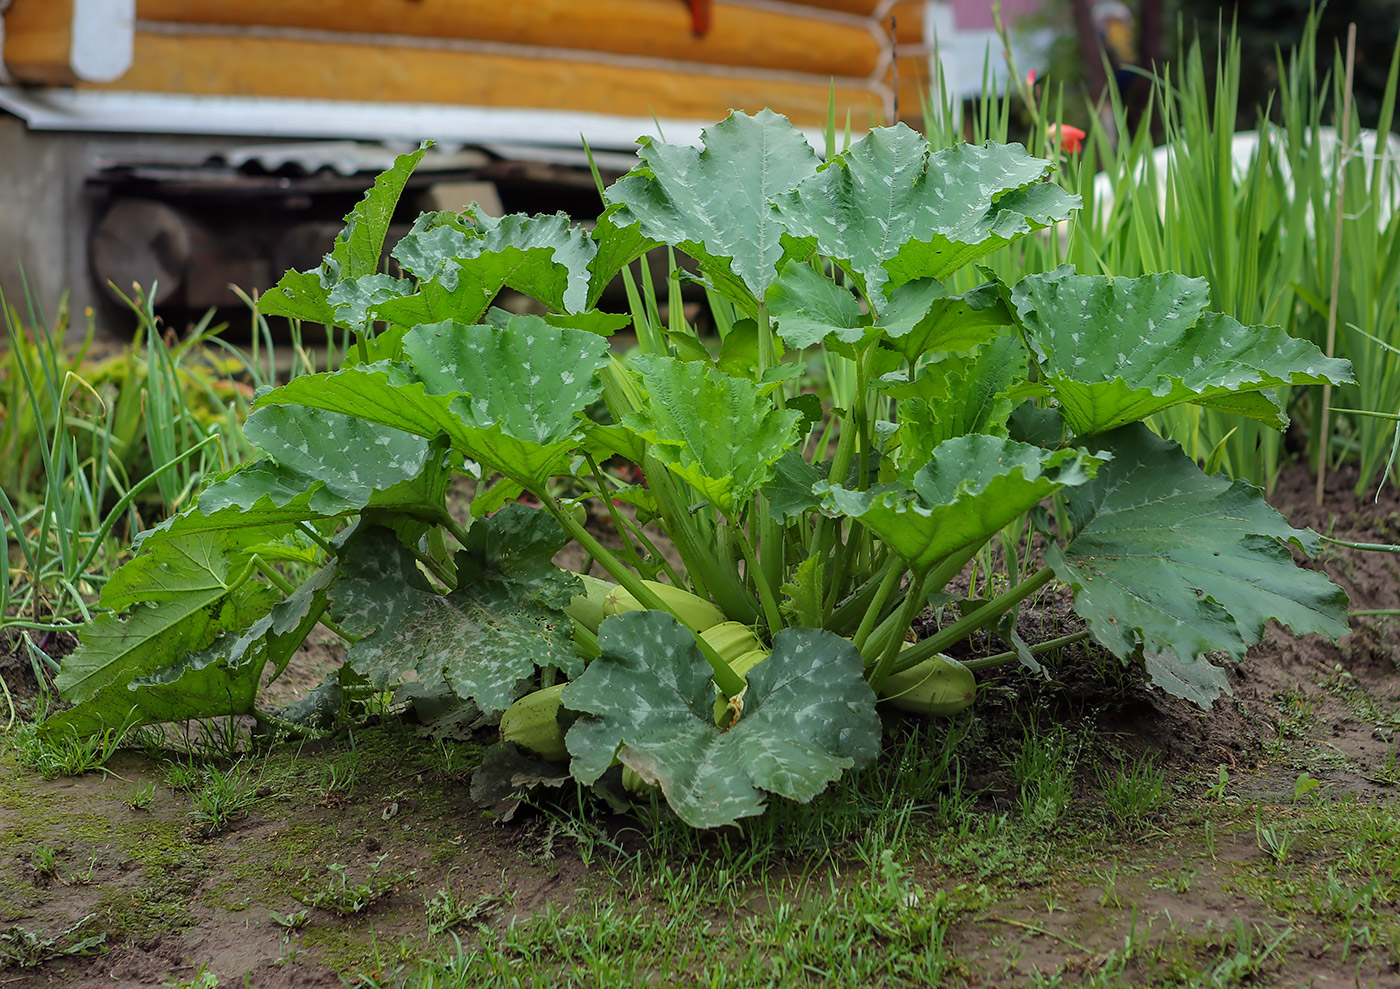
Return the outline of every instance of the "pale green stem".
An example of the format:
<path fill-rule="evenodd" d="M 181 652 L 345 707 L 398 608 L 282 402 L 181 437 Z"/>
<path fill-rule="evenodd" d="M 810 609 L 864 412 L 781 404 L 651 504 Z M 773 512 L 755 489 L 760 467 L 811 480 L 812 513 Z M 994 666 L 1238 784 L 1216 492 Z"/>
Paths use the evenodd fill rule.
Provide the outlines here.
<path fill-rule="evenodd" d="M 440 511 L 438 521 L 445 528 L 464 549 L 468 544 L 468 532 L 446 511 Z"/>
<path fill-rule="evenodd" d="M 280 592 L 289 597 L 295 593 L 296 589 L 288 580 L 269 563 L 254 553 L 251 562 Z M 318 621 L 330 631 L 348 643 L 358 642 L 361 637 L 346 632 L 330 619 L 323 615 Z"/>
<path fill-rule="evenodd" d="M 606 493 L 585 488 L 585 494 L 607 502 L 613 523 L 624 536 L 624 542 L 632 551 L 628 554 L 634 559 L 639 570 L 643 568 L 642 560 L 634 547 L 630 547 L 629 538 L 640 542 L 649 556 L 653 557 L 675 586 L 683 587 L 685 582 L 654 543 L 639 526 L 625 515 L 615 510 L 615 506 L 610 505 L 612 500 Z M 696 583 L 696 592 L 702 596 L 708 596 L 702 584 Z"/>
<path fill-rule="evenodd" d="M 327 540 L 305 521 L 298 522 L 299 530 L 322 549 L 328 557 L 337 555 L 331 543 Z"/>
<path fill-rule="evenodd" d="M 869 606 L 878 587 L 877 583 L 872 580 L 862 586 L 829 614 L 825 627 L 838 632 L 853 625 L 858 624 L 853 613 L 859 611 L 862 615 Z M 903 563 L 892 559 L 886 566 L 890 568 L 897 568 L 901 574 L 904 570 Z M 884 570 L 879 573 L 880 580 L 884 580 Z"/>
<path fill-rule="evenodd" d="M 784 627 L 781 614 L 774 592 L 758 562 L 754 548 L 744 529 L 736 523 L 731 522 L 731 527 L 738 539 L 740 550 L 749 572 L 753 578 L 770 632 L 776 632 Z"/>
<path fill-rule="evenodd" d="M 856 365 L 857 376 L 853 403 L 842 423 L 836 449 L 828 477 L 831 483 L 844 485 L 853 459 L 860 444 L 860 429 L 856 407 L 864 405 L 864 394 L 868 384 L 869 365 L 867 357 L 868 349 L 857 354 Z M 832 566 L 828 568 L 829 591 L 824 610 L 829 616 L 840 598 L 849 559 L 846 554 L 856 534 L 853 526 L 844 545 L 835 553 Z M 839 521 L 824 516 L 819 519 L 814 551 L 822 555 L 832 553 L 838 534 Z M 864 487 L 864 479 L 858 482 L 858 487 Z"/>
<path fill-rule="evenodd" d="M 601 501 L 608 512 L 614 528 L 622 538 L 623 547 L 635 567 L 641 569 L 642 565 L 640 555 L 633 543 L 629 526 L 624 524 L 607 490 L 607 478 L 592 455 L 588 453 L 586 460 L 598 484 L 598 490 L 590 493 Z"/>
<path fill-rule="evenodd" d="M 978 629 L 990 624 L 1021 601 L 1045 586 L 1053 579 L 1054 575 L 1052 568 L 1044 567 L 1019 584 L 958 621 L 940 630 L 932 636 L 919 642 L 899 655 L 893 672 L 901 672 L 936 654 L 940 653 Z"/>
<path fill-rule="evenodd" d="M 587 553 L 600 563 L 609 574 L 647 609 L 661 611 L 672 615 L 685 624 L 684 619 L 670 611 L 656 595 L 610 551 L 604 546 L 566 511 L 549 492 L 540 486 L 529 492 L 556 517 L 567 533 L 581 545 Z M 698 634 L 699 630 L 687 624 L 695 636 L 696 644 L 712 669 L 715 683 L 730 698 L 745 689 L 746 681 L 735 673 L 721 656 Z"/>
<path fill-rule="evenodd" d="M 1394 544 L 1383 544 L 1355 542 L 1340 540 L 1325 536 L 1320 536 L 1321 539 L 1332 544 L 1354 549 L 1366 551 L 1396 554 L 1400 554 L 1400 545 Z"/>
<path fill-rule="evenodd" d="M 692 516 L 689 505 L 682 500 L 675 483 L 663 465 L 649 457 L 646 472 L 666 526 L 666 530 L 686 566 L 687 573 L 698 588 L 704 588 L 730 619 L 751 623 L 758 618 L 758 609 L 737 571 L 729 561 L 717 559 L 711 550 L 717 541 L 713 536 L 708 540 L 700 539 L 695 529 L 696 518 Z"/>
<path fill-rule="evenodd" d="M 961 661 L 963 666 L 975 672 L 998 667 L 1019 659 L 1018 653 L 1013 650 L 991 656 Z M 1089 639 L 1090 633 L 1084 630 L 1044 641 L 1028 648 L 1032 655 L 1037 655 Z"/>
<path fill-rule="evenodd" d="M 863 650 L 867 640 L 891 594 L 896 590 L 906 570 L 899 566 L 891 566 L 886 572 L 878 587 L 874 598 L 868 607 L 854 636 L 853 641 L 858 650 Z"/>
<path fill-rule="evenodd" d="M 415 547 L 404 546 L 442 585 L 450 590 L 456 587 L 456 576 L 442 562 Z"/>
<path fill-rule="evenodd" d="M 885 646 L 882 654 L 868 680 L 872 690 L 878 692 L 893 669 L 896 658 L 900 653 L 906 633 L 922 609 L 926 574 L 919 574 L 914 577 L 908 594 L 898 613 L 898 617 L 894 632 Z"/>
<path fill-rule="evenodd" d="M 784 528 L 772 517 L 766 498 L 761 495 L 756 499 L 757 517 L 755 532 L 759 550 L 756 575 L 761 575 L 760 593 L 765 582 L 771 595 L 773 588 L 781 586 L 786 553 Z M 757 316 L 759 347 L 759 371 L 760 377 L 765 369 L 777 363 L 777 347 L 767 306 L 760 303 Z M 772 391 L 772 399 L 776 408 L 780 410 L 786 406 L 781 383 Z M 783 626 L 771 624 L 777 608 L 770 608 L 764 603 L 765 610 L 769 612 L 770 631 L 775 632 Z"/>

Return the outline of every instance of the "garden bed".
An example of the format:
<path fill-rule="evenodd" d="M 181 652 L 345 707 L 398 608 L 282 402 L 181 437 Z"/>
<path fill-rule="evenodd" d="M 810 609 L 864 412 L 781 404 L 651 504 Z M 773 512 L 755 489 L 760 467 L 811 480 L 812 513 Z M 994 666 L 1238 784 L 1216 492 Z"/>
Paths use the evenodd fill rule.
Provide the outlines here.
<path fill-rule="evenodd" d="M 809 984 L 1088 985 L 1400 985 L 1400 675 L 1395 622 L 1368 616 L 1338 645 L 1273 629 L 1229 675 L 1234 694 L 1206 713 L 1144 686 L 1098 649 L 1065 650 L 1048 682 L 1015 670 L 990 674 L 970 718 L 886 733 L 892 756 L 834 786 L 809 809 L 777 800 L 766 816 L 709 834 L 617 814 L 565 793 L 501 826 L 470 802 L 467 782 L 489 737 L 441 745 L 417 736 L 413 725 L 388 716 L 330 741 L 255 752 L 231 763 L 215 738 L 195 757 L 124 750 L 99 771 L 46 781 L 6 752 L 0 777 L 0 949 L 3 986 L 399 984 L 434 962 L 440 985 L 483 986 L 551 981 L 587 985 L 692 984 L 723 971 L 726 985 Z M 1388 487 L 1376 503 L 1354 499 L 1346 470 L 1330 476 L 1325 508 L 1312 506 L 1312 479 L 1298 467 L 1287 469 L 1272 500 L 1293 522 L 1344 540 L 1397 542 L 1400 501 Z M 1400 607 L 1395 557 L 1329 546 L 1316 563 L 1349 592 L 1355 611 Z M 1052 589 L 1021 617 L 1028 633 L 1062 620 Z M 99 935 L 91 956 L 61 953 Z M 6 665 L 12 692 L 26 686 Z"/>

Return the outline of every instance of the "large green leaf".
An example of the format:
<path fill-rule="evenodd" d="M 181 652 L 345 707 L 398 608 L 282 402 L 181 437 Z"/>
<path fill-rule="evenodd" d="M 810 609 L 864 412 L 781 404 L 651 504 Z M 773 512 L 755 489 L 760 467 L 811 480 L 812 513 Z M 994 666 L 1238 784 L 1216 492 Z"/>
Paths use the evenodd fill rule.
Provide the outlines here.
<path fill-rule="evenodd" d="M 1299 634 L 1314 632 L 1334 638 L 1347 633 L 1345 593 L 1321 574 L 1296 567 L 1285 541 L 1313 554 L 1319 544 L 1314 532 L 1294 529 L 1247 483 L 1204 474 L 1176 445 L 1157 436 L 1139 423 L 1094 438 L 1114 456 L 1093 482 L 1065 494 L 1073 536 L 1065 546 L 1051 545 L 1046 560 L 1074 590 L 1076 611 L 1087 619 L 1094 637 L 1121 658 L 1141 647 L 1148 656 L 1154 680 L 1169 691 L 1207 706 L 1224 683 L 1197 666 L 1205 653 L 1220 651 L 1239 659 L 1259 639 L 1268 620 L 1278 620 Z"/>
<path fill-rule="evenodd" d="M 280 404 L 299 405 L 357 418 L 423 437 L 433 437 L 443 432 L 456 440 L 463 418 L 455 409 L 453 401 L 428 392 L 409 366 L 389 361 L 380 361 L 325 373 L 301 375 L 259 397 L 255 403 L 258 408 Z"/>
<path fill-rule="evenodd" d="M 589 265 L 590 279 L 588 307 L 594 306 L 612 281 L 625 266 L 661 244 L 642 233 L 640 225 L 616 216 L 624 208 L 620 205 L 613 205 L 605 209 L 598 219 L 592 236 L 597 246 L 596 254 Z"/>
<path fill-rule="evenodd" d="M 928 141 L 905 125 L 875 129 L 790 192 L 777 195 L 773 200 L 790 234 L 793 249 L 799 257 L 813 251 L 833 259 L 854 277 L 878 313 L 890 288 L 923 278 L 943 279 L 967 263 L 992 252 L 1024 234 L 1066 218 L 1080 201 L 1053 184 L 1039 181 L 1052 169 L 1050 162 L 1030 156 L 1020 145 L 976 147 L 964 144 L 929 155 Z"/>
<path fill-rule="evenodd" d="M 454 318 L 473 323 L 481 314 L 470 314 L 478 299 L 488 303 L 506 285 L 544 303 L 554 311 L 580 312 L 588 308 L 590 268 L 598 250 L 594 241 L 565 214 L 531 216 L 519 213 L 497 218 L 476 211 L 460 215 L 424 214 L 395 249 L 392 255 L 421 281 L 433 283 L 440 292 L 453 296 L 467 310 Z M 398 306 L 380 307 L 377 312 L 387 317 L 401 311 Z"/>
<path fill-rule="evenodd" d="M 264 539 L 279 538 L 290 525 L 305 520 L 334 517 L 374 508 L 433 520 L 445 510 L 445 493 L 452 477 L 442 447 L 416 435 L 351 417 L 304 406 L 276 405 L 254 410 L 244 427 L 248 439 L 275 456 L 247 463 L 217 477 L 200 496 L 194 508 L 163 522 L 156 532 L 182 536 L 198 531 L 260 530 Z"/>
<path fill-rule="evenodd" d="M 323 483 L 331 491 L 351 502 L 365 505 L 373 493 L 419 477 L 429 466 L 430 444 L 426 438 L 359 419 L 312 408 L 292 406 L 271 406 L 253 410 L 243 427 L 246 438 L 284 468 Z"/>
<path fill-rule="evenodd" d="M 416 327 L 403 337 L 402 348 L 411 364 L 377 363 L 320 375 L 304 375 L 261 397 L 259 405 L 282 403 L 303 405 L 357 417 L 428 438 L 443 434 L 469 458 L 511 477 L 543 479 L 578 442 L 582 423 L 578 414 L 602 393 L 597 371 L 607 363 L 607 340 L 586 331 L 552 326 L 536 316 L 515 316 L 505 327 L 444 323 Z"/>
<path fill-rule="evenodd" d="M 863 317 L 861 305 L 850 290 L 840 286 L 805 262 L 786 266 L 776 281 L 769 287 L 766 299 L 778 333 L 788 345 L 800 349 L 822 343 L 833 336 L 838 343 L 857 344 L 870 332 L 869 319 Z"/>
<path fill-rule="evenodd" d="M 71 676 L 65 696 L 81 703 L 43 722 L 45 731 L 89 735 L 108 729 L 153 723 L 251 713 L 268 653 L 264 647 L 228 663 L 220 658 L 222 643 L 238 639 L 232 632 L 266 614 L 278 594 L 263 585 L 246 584 L 216 603 L 193 613 L 183 614 L 174 602 L 136 606 L 127 617 L 100 616 L 83 629 L 83 645 L 65 660 L 62 674 Z M 99 676 L 84 676 L 98 670 Z"/>
<path fill-rule="evenodd" d="M 344 319 L 337 312 L 337 306 L 330 301 L 330 293 L 341 283 L 374 274 L 378 267 L 385 237 L 399 199 L 412 172 L 426 152 L 426 144 L 417 151 L 397 157 L 393 166 L 378 177 L 362 199 L 345 218 L 345 226 L 319 268 L 304 272 L 288 272 L 275 287 L 260 296 L 259 307 L 264 314 L 285 316 L 333 325 L 351 325 L 349 311 Z"/>
<path fill-rule="evenodd" d="M 736 112 L 703 132 L 704 151 L 640 138 L 640 164 L 606 191 L 604 199 L 623 208 L 612 215 L 611 222 L 622 228 L 637 223 L 643 236 L 678 247 L 696 259 L 718 290 L 750 312 L 777 277 L 777 265 L 783 254 L 781 238 L 785 228 L 769 203 L 817 170 L 817 155 L 786 118 L 766 109 L 753 116 Z"/>
<path fill-rule="evenodd" d="M 225 631 L 246 628 L 271 608 L 277 596 L 266 587 L 247 580 L 250 556 L 268 536 L 256 529 L 236 529 L 183 532 L 161 529 L 148 533 L 137 556 L 114 573 L 104 588 L 101 604 L 109 611 L 95 616 L 81 631 L 79 647 L 65 659 L 55 683 L 64 699 L 74 703 L 87 702 L 115 689 L 119 694 L 95 704 L 93 718 L 125 718 L 133 700 L 124 693 L 131 680 L 151 674 L 190 653 L 203 650 Z"/>
<path fill-rule="evenodd" d="M 916 571 L 925 571 L 953 553 L 978 545 L 1056 491 L 1088 482 L 1102 458 L 1072 448 L 1052 451 L 990 435 L 968 435 L 947 440 L 935 448 L 927 465 L 914 474 L 912 490 L 901 484 L 879 485 L 863 492 L 820 481 L 815 487 L 826 509 L 856 518 L 884 541 Z"/>
<path fill-rule="evenodd" d="M 55 682 L 63 699 L 76 703 L 89 699 L 101 688 L 148 673 L 184 652 L 202 649 L 215 634 L 234 625 L 235 618 L 228 600 L 231 593 L 246 580 L 247 567 L 240 553 L 229 548 L 229 541 L 218 533 L 204 532 L 164 539 L 114 573 L 104 590 L 102 605 L 111 610 L 94 618 L 82 629 L 80 646 L 66 658 Z"/>
<path fill-rule="evenodd" d="M 1352 382 L 1350 363 L 1325 357 L 1313 344 L 1289 336 L 1279 327 L 1244 326 L 1225 314 L 1203 312 L 1208 300 L 1208 282 L 1173 273 L 1151 274 L 1135 278 L 1076 275 L 1067 265 L 1053 272 L 1026 276 L 1012 291 L 1012 300 L 1042 369 L 1042 381 L 1058 401 L 1064 418 L 1077 434 L 1104 432 L 1184 402 L 1240 413 L 1281 429 L 1288 420 L 1271 396 L 1257 393 L 1280 386 Z"/>
<path fill-rule="evenodd" d="M 248 584 L 232 593 L 220 611 L 234 615 L 205 649 L 183 652 L 172 634 L 164 643 L 171 651 L 163 657 L 170 661 L 148 673 L 110 683 L 86 701 L 54 718 L 46 727 L 88 735 L 104 729 L 163 722 L 252 713 L 263 671 L 269 661 L 278 675 L 327 607 L 327 589 L 336 569 L 329 564 L 285 599 L 267 608 L 276 595 L 269 588 Z M 192 622 L 184 632 L 191 633 L 199 623 Z M 238 635 L 233 630 L 246 626 Z"/>
<path fill-rule="evenodd" d="M 660 788 L 672 810 L 693 827 L 720 827 L 763 811 L 766 791 L 805 803 L 848 769 L 868 764 L 878 752 L 880 731 L 874 696 L 864 679 L 861 656 L 850 643 L 826 631 L 786 628 L 774 638 L 772 655 L 749 673 L 742 715 L 727 731 L 715 726 L 711 670 L 686 629 L 664 612 L 639 612 L 606 619 L 598 632 L 602 655 L 563 691 L 567 708 L 585 713 L 566 734 L 574 777 L 586 783 L 594 782 L 617 759 Z"/>
<path fill-rule="evenodd" d="M 337 324 L 362 332 L 366 330 L 372 310 L 385 303 L 411 294 L 414 290 L 413 282 L 386 274 L 375 273 L 341 281 L 329 293 L 327 301 L 335 310 Z"/>
<path fill-rule="evenodd" d="M 597 373 L 609 360 L 607 340 L 586 331 L 554 327 L 536 316 L 515 316 L 502 328 L 444 323 L 417 327 L 403 338 L 404 354 L 431 395 L 464 395 L 470 423 L 480 429 L 496 423 L 510 436 L 544 446 L 571 438 L 579 428 L 578 414 L 601 395 L 602 386 Z"/>
<path fill-rule="evenodd" d="M 899 400 L 898 463 L 900 476 L 912 485 L 914 474 L 923 467 L 939 444 L 953 437 L 981 433 L 1005 436 L 1017 385 L 1025 380 L 1027 361 L 1024 348 L 1016 337 L 1001 337 L 970 355 L 945 354 L 921 366 L 915 381 L 884 385 L 883 391 Z"/>
<path fill-rule="evenodd" d="M 817 465 L 809 464 L 796 449 L 789 449 L 774 463 L 774 477 L 761 488 L 772 516 L 782 522 L 788 522 L 820 506 L 820 500 L 813 492 L 814 485 L 826 478 L 831 462 L 823 462 Z"/>
<path fill-rule="evenodd" d="M 155 532 L 142 542 L 145 550 L 114 572 L 104 586 L 100 601 L 102 608 L 121 613 L 137 602 L 191 601 L 190 609 L 198 608 L 223 595 L 238 581 L 244 569 L 241 551 L 219 533 L 194 533 L 187 536 L 174 537 Z"/>
<path fill-rule="evenodd" d="M 883 332 L 884 344 L 912 363 L 928 353 L 969 351 L 995 338 L 1014 323 L 994 283 L 983 285 L 961 294 L 952 294 L 940 283 L 931 279 L 921 279 L 894 287 L 887 302 L 882 301 L 877 323 Z"/>
<path fill-rule="evenodd" d="M 488 714 L 505 710 L 538 667 L 555 666 L 571 677 L 583 666 L 572 645 L 572 624 L 562 610 L 577 592 L 577 579 L 549 562 L 566 540 L 556 521 L 543 513 L 513 504 L 490 518 L 477 520 L 469 532 L 470 546 L 457 555 L 459 586 L 449 594 L 438 593 L 425 581 L 413 555 L 388 530 L 368 526 L 345 543 L 342 575 L 331 589 L 332 615 L 347 631 L 365 636 L 349 650 L 346 663 L 376 684 L 388 686 L 411 676 L 429 687 L 443 682 Z"/>
<path fill-rule="evenodd" d="M 644 408 L 624 418 L 623 425 L 649 444 L 648 452 L 685 480 L 726 515 L 750 499 L 755 491 L 773 476 L 773 464 L 798 441 L 799 411 L 775 409 L 758 385 L 748 379 L 731 376 L 703 362 L 685 362 L 668 358 L 650 358 L 638 362 L 648 402 Z"/>

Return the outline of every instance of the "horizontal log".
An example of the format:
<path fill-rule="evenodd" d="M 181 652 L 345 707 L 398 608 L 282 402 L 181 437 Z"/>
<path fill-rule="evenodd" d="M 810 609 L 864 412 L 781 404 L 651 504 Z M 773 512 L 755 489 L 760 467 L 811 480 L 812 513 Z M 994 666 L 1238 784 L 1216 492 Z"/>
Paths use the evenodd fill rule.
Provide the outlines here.
<path fill-rule="evenodd" d="M 736 73 L 706 74 L 549 58 L 364 44 L 332 43 L 278 37 L 151 33 L 137 30 L 133 68 L 116 83 L 92 88 L 218 96 L 257 96 L 386 103 L 425 103 L 496 107 L 522 107 L 593 112 L 643 118 L 658 117 L 712 122 L 723 118 L 731 108 L 755 111 L 767 105 L 802 125 L 823 125 L 827 116 L 830 78 L 788 81 Z M 880 117 L 879 97 L 863 85 L 837 85 L 836 104 L 841 118 L 850 107 L 854 127 L 864 129 Z"/>
<path fill-rule="evenodd" d="M 109 81 L 121 75 L 131 64 L 134 0 L 14 0 L 3 12 L 3 61 L 10 76 L 22 83 L 66 86 L 80 80 Z"/>
<path fill-rule="evenodd" d="M 891 14 L 895 19 L 896 27 L 895 38 L 900 46 L 924 44 L 924 17 L 927 4 L 922 0 L 903 0 L 892 7 Z M 888 28 L 888 17 L 885 21 L 885 27 Z"/>
<path fill-rule="evenodd" d="M 3 15 L 4 27 L 4 60 L 7 71 L 20 82 L 55 85 L 66 85 L 76 80 L 69 63 L 71 43 L 72 3 L 64 3 L 57 0 L 17 0 Z"/>
<path fill-rule="evenodd" d="M 922 121 L 924 102 L 927 98 L 931 80 L 927 58 L 899 58 L 899 79 L 898 102 L 900 119 L 921 125 Z"/>
<path fill-rule="evenodd" d="M 138 14 L 143 20 L 237 27 L 272 27 L 494 42 L 635 55 L 729 66 L 778 69 L 828 76 L 865 78 L 877 69 L 883 40 L 868 27 L 803 14 L 803 7 L 757 8 L 716 0 L 711 7 L 711 29 L 701 38 L 692 33 L 689 5 L 679 0 L 466 0 L 138 0 Z"/>
<path fill-rule="evenodd" d="M 875 13 L 882 0 L 789 0 L 789 2 L 801 5 L 853 14 L 868 17 Z"/>

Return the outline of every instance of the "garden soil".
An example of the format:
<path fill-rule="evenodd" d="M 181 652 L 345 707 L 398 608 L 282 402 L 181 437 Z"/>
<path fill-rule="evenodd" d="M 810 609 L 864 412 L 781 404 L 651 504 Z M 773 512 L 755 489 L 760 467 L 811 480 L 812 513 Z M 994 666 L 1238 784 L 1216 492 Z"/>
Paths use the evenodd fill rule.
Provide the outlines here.
<path fill-rule="evenodd" d="M 525 812 L 505 826 L 471 804 L 467 783 L 487 736 L 442 745 L 420 737 L 413 726 L 389 718 L 340 739 L 254 754 L 243 761 L 248 777 L 227 784 L 227 820 L 215 826 L 194 797 L 210 783 L 201 758 L 120 751 L 102 771 L 47 780 L 20 767 L 14 750 L 0 756 L 0 962 L 0 987 L 208 985 L 278 987 L 351 985 L 361 975 L 392 985 L 393 973 L 451 937 L 426 932 L 425 902 L 446 892 L 481 909 L 456 935 L 469 946 L 475 923 L 498 929 L 541 911 L 618 894 L 551 815 Z M 1094 750 L 1152 757 L 1165 768 L 1175 797 L 1168 821 L 1137 829 L 1120 843 L 1084 850 L 989 877 L 959 875 L 932 862 L 914 867 L 926 887 L 993 889 L 949 929 L 949 945 L 962 963 L 956 985 L 1028 985 L 1039 972 L 1056 972 L 1066 986 L 1088 978 L 1125 939 L 1193 929 L 1270 931 L 1279 927 L 1278 906 L 1243 878 L 1266 854 L 1259 839 L 1262 822 L 1294 813 L 1301 781 L 1314 780 L 1323 800 L 1353 800 L 1400 815 L 1394 759 L 1400 728 L 1400 625 L 1386 617 L 1357 617 L 1351 635 L 1336 644 L 1274 628 L 1229 675 L 1234 694 L 1205 713 L 1160 693 L 1090 649 L 1057 665 L 1048 680 L 1017 671 L 992 676 L 979 707 L 993 732 L 1014 730 L 1019 718 L 1050 716 L 1084 728 Z M 1329 476 L 1323 508 L 1314 506 L 1312 476 L 1297 466 L 1286 470 L 1271 500 L 1294 523 L 1342 540 L 1400 543 L 1400 497 L 1389 487 L 1376 500 L 1353 496 L 1354 475 L 1343 469 Z M 1264 985 L 1400 986 L 1400 957 L 1382 952 L 1350 954 L 1318 932 L 1295 931 L 1286 955 L 1247 981 Z M 1354 610 L 1400 609 L 1400 556 L 1326 545 L 1313 562 L 1349 592 Z M 316 639 L 275 688 L 286 696 L 313 686 L 338 659 L 332 642 Z M 1042 638 L 1075 626 L 1053 592 L 1022 612 L 1022 633 Z M 0 649 L 0 672 L 19 703 L 36 692 L 28 660 L 13 640 Z M 987 812 L 1009 811 L 999 763 L 972 766 Z M 371 902 L 358 912 L 329 910 L 336 893 L 363 886 Z M 1095 815 L 1095 777 L 1084 773 L 1071 814 Z M 619 835 L 629 822 L 598 810 L 599 821 Z M 1229 778 L 1229 802 L 1212 799 L 1211 786 Z M 228 743 L 210 735 L 197 741 L 211 754 Z M 100 936 L 82 955 L 62 953 Z"/>

